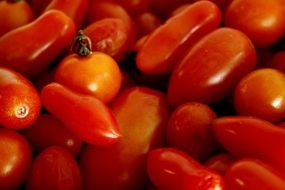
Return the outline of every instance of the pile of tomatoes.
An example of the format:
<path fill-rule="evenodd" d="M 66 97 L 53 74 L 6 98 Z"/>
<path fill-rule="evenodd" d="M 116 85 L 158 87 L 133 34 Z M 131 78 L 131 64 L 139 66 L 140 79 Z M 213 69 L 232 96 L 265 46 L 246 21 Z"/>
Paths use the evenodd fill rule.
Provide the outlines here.
<path fill-rule="evenodd" d="M 2 0 L 0 4 L 0 190 L 22 189 L 35 190 L 192 190 L 285 190 L 285 184 L 285 32 L 285 0 L 279 0 L 26 0 Z"/>

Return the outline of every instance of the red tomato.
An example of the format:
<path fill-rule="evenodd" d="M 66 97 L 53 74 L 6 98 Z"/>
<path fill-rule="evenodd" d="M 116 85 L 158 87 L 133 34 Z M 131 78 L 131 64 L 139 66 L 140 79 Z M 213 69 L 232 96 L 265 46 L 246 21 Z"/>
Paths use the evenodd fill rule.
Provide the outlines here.
<path fill-rule="evenodd" d="M 76 161 L 72 155 L 66 149 L 62 147 L 53 146 L 46 149 L 40 154 L 36 157 L 32 165 L 30 173 L 27 180 L 26 187 L 27 190 L 40 190 L 38 189 L 45 190 L 82 190 L 81 183 L 81 176 L 79 167 Z"/>
<path fill-rule="evenodd" d="M 217 145 L 212 132 L 212 121 L 217 117 L 214 111 L 208 106 L 204 104 L 196 102 L 191 102 L 183 104 L 174 110 L 170 117 L 167 128 L 167 137 L 168 145 L 177 148 L 186 152 L 195 159 L 202 162 L 206 160 L 214 151 L 217 147 Z"/>
<path fill-rule="evenodd" d="M 214 170 L 222 175 L 224 175 L 225 174 L 227 170 L 230 166 L 232 164 L 236 161 L 236 158 L 230 154 L 226 153 L 220 153 L 218 154 L 213 156 L 208 159 L 204 164 L 207 167 L 213 170 Z"/>
<path fill-rule="evenodd" d="M 277 70 L 268 68 L 260 69 L 251 72 L 247 75 L 240 81 L 236 87 L 234 94 L 234 105 L 238 115 L 248 115 L 258 117 L 269 121 L 273 123 L 277 123 L 285 118 L 285 74 Z"/>
<path fill-rule="evenodd" d="M 220 28 L 205 36 L 197 43 L 193 47 L 175 69 L 172 74 L 168 86 L 168 98 L 171 105 L 177 106 L 183 103 L 191 101 L 198 101 L 207 104 L 216 103 L 232 93 L 236 84 L 238 83 L 241 78 L 255 68 L 257 58 L 255 49 L 248 37 L 239 31 L 231 28 Z"/>
<path fill-rule="evenodd" d="M 285 27 L 285 20 L 284 11 L 280 0 L 233 0 L 226 10 L 224 20 L 225 18 L 225 25 L 229 27 L 235 28 L 245 33 L 252 41 L 256 47 L 264 47 L 269 46 L 276 42 L 282 35 L 284 31 Z"/>
<path fill-rule="evenodd" d="M 0 1 L 0 19 L 1 23 L 0 32 L 0 36 L 11 30 L 19 27 L 29 23 L 34 19 L 33 11 L 30 6 L 25 0 L 14 1 L 2 0 L 4 1 Z"/>
<path fill-rule="evenodd" d="M 82 145 L 82 141 L 79 139 L 73 134 L 68 130 L 66 128 L 63 124 L 52 115 L 47 113 L 48 114 L 41 114 L 38 118 L 36 122 L 30 127 L 20 132 L 24 135 L 24 137 L 30 142 L 33 152 L 36 154 L 38 154 L 48 147 L 53 146 L 60 146 L 64 147 L 71 153 L 75 156 L 78 156 L 81 150 Z"/>
<path fill-rule="evenodd" d="M 102 145 L 108 145 L 113 143 L 117 141 L 120 136 L 118 129 L 118 125 L 116 120 L 113 114 L 109 108 L 101 101 L 93 96 L 89 96 L 76 93 L 57 83 L 51 83 L 46 86 L 42 89 L 41 94 L 42 103 L 44 107 L 64 124 L 71 132 L 82 140 L 87 142 L 91 144 Z"/>
<path fill-rule="evenodd" d="M 0 155 L 1 153 L 0 160 L 0 189 L 6 190 L 11 189 L 16 189 L 23 184 L 29 171 L 29 168 L 32 162 L 32 152 L 29 144 L 24 137 L 13 130 L 6 129 L 0 128 Z"/>
<path fill-rule="evenodd" d="M 180 6 L 186 3 L 189 3 L 189 0 L 150 0 L 151 6 L 151 7 L 157 15 L 163 18 L 168 18 L 175 9 Z"/>
<path fill-rule="evenodd" d="M 138 53 L 136 60 L 137 66 L 142 72 L 150 74 L 163 74 L 170 73 L 176 64 L 182 56 L 186 53 L 189 48 L 203 36 L 211 31 L 215 29 L 219 26 L 221 19 L 221 14 L 219 10 L 216 5 L 208 1 L 201 1 L 190 5 L 183 11 L 181 13 L 170 18 L 162 25 L 150 34 L 143 47 Z M 177 29 L 178 29 L 179 27 L 179 33 Z"/>
<path fill-rule="evenodd" d="M 125 58 L 125 54 L 131 49 L 134 43 L 135 35 L 131 29 L 130 31 L 130 26 L 122 20 L 118 18 L 105 18 L 92 23 L 92 24 L 87 26 L 84 30 L 84 34 L 90 38 L 92 42 L 92 47 L 93 51 L 100 51 L 105 53 L 111 56 L 118 62 Z"/>
<path fill-rule="evenodd" d="M 33 77 L 37 75 L 47 67 L 69 44 L 71 40 L 75 34 L 75 26 L 72 20 L 63 13 L 63 12 L 56 10 L 50 10 L 45 13 L 29 24 L 18 28 L 0 37 L 0 65 L 13 69 L 28 77 Z"/>
<path fill-rule="evenodd" d="M 224 182 L 222 177 L 217 173 L 203 166 L 187 154 L 179 149 L 169 148 L 161 148 L 159 149 L 155 149 L 149 152 L 147 162 L 147 168 L 148 174 L 152 182 L 158 189 L 165 190 L 187 190 L 191 189 L 200 190 L 212 190 L 216 189 L 223 190 L 224 188 Z"/>
<path fill-rule="evenodd" d="M 55 9 L 59 10 L 63 12 L 73 20 L 79 28 L 83 23 L 83 21 L 85 17 L 85 13 L 86 14 L 89 1 L 87 0 L 52 0 L 46 7 L 44 11 L 44 12 L 50 10 Z"/>
<path fill-rule="evenodd" d="M 251 190 L 255 189 L 262 190 L 283 190 L 285 187 L 285 176 L 283 171 L 278 171 L 267 164 L 259 160 L 253 159 L 243 159 L 236 162 L 232 165 L 230 167 L 227 171 L 225 176 L 225 180 L 227 188 L 231 190 Z"/>
<path fill-rule="evenodd" d="M 126 190 L 142 190 L 146 188 L 148 180 L 146 172 L 146 156 L 150 149 L 163 145 L 165 136 L 165 129 L 170 111 L 168 105 L 165 95 L 158 91 L 142 87 L 132 87 L 121 92 L 121 93 L 113 102 L 111 106 L 119 125 L 122 136 L 117 143 L 110 146 L 102 147 L 87 145 L 83 150 L 81 156 L 80 163 L 83 179 L 83 187 L 87 190 L 91 189 Z"/>
<path fill-rule="evenodd" d="M 162 20 L 157 16 L 154 13 L 150 12 L 144 12 L 137 16 L 134 21 L 135 21 L 137 32 L 137 38 L 139 38 L 146 35 L 150 34 L 152 32 L 162 24 Z"/>
<path fill-rule="evenodd" d="M 121 85 L 121 74 L 120 69 L 117 63 L 113 58 L 106 54 L 101 52 L 91 52 L 90 54 L 85 56 L 74 54 L 69 55 L 61 61 L 56 69 L 55 77 L 55 81 L 66 86 L 71 89 L 78 92 L 94 96 L 99 99 L 105 103 L 108 103 L 116 96 L 120 89 Z"/>
<path fill-rule="evenodd" d="M 222 146 L 230 152 L 230 153 L 238 158 L 250 157 L 260 159 L 270 163 L 276 166 L 281 168 L 285 168 L 285 153 L 284 149 L 285 143 L 285 130 L 270 123 L 265 120 L 260 119 L 248 116 L 229 116 L 216 119 L 213 122 L 213 130 L 216 138 Z"/>
<path fill-rule="evenodd" d="M 30 81 L 18 73 L 13 71 L 6 68 L 0 68 L 0 125 L 7 128 L 15 129 L 19 129 L 28 127 L 33 124 L 36 120 L 39 114 L 41 108 L 41 104 L 39 95 L 37 91 Z"/>

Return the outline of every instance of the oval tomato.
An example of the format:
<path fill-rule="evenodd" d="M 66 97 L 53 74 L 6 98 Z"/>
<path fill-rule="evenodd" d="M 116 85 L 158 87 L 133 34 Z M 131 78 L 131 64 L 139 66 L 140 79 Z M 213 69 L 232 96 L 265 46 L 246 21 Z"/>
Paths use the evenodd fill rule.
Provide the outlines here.
<path fill-rule="evenodd" d="M 217 144 L 214 138 L 211 125 L 213 120 L 217 117 L 214 111 L 208 106 L 204 104 L 197 102 L 188 102 L 180 106 L 173 111 L 170 117 L 167 128 L 167 138 L 168 146 L 174 147 L 184 151 L 197 160 L 202 162 L 206 160 L 214 151 L 217 147 Z"/>
<path fill-rule="evenodd" d="M 62 147 L 53 146 L 46 149 L 41 153 L 37 156 L 33 162 L 30 173 L 27 179 L 26 186 L 26 190 L 52 190 L 50 189 L 57 190 L 80 190 L 82 189 L 80 169 L 76 161 L 72 155 L 66 149 Z"/>
<path fill-rule="evenodd" d="M 216 103 L 232 93 L 236 84 L 238 83 L 241 78 L 255 68 L 257 58 L 255 49 L 248 37 L 239 31 L 234 29 L 221 27 L 210 33 L 197 42 L 175 69 L 172 73 L 168 86 L 168 98 L 171 105 L 177 106 L 188 101 L 198 101 L 207 104 Z"/>
<path fill-rule="evenodd" d="M 45 114 L 41 114 L 33 125 L 28 128 L 21 131 L 25 138 L 30 142 L 32 149 L 35 154 L 39 154 L 41 152 L 45 149 L 51 146 L 61 146 L 65 148 L 72 153 L 75 157 L 78 156 L 81 150 L 82 145 L 82 141 L 79 139 L 67 129 L 66 128 L 61 122 L 52 115 L 47 113 Z"/>
<path fill-rule="evenodd" d="M 30 166 L 32 162 L 32 152 L 29 144 L 23 136 L 13 130 L 0 128 L 0 154 L 1 152 L 0 161 L 0 189 L 16 189 L 23 184 L 29 171 Z"/>
<path fill-rule="evenodd" d="M 222 175 L 224 175 L 228 169 L 231 165 L 232 164 L 237 160 L 234 156 L 228 153 L 220 153 L 211 157 L 205 162 L 204 163 L 205 166 L 213 170 L 214 170 Z"/>
<path fill-rule="evenodd" d="M 57 56 L 64 51 L 64 48 L 66 48 L 75 34 L 75 26 L 73 21 L 67 16 L 62 12 L 58 10 L 51 10 L 46 12 L 32 22 L 27 25 L 18 28 L 0 37 L 0 66 L 8 67 L 28 77 L 34 77 L 46 68 Z"/>
<path fill-rule="evenodd" d="M 60 84 L 56 83 L 50 83 L 43 88 L 41 92 L 41 98 L 43 106 L 51 113 L 57 118 L 75 135 L 80 139 L 87 142 L 91 144 L 100 145 L 109 145 L 118 141 L 118 139 L 120 136 L 117 122 L 111 110 L 101 101 L 93 96 L 83 95 L 70 90 Z"/>
<path fill-rule="evenodd" d="M 281 121 L 285 118 L 285 75 L 283 72 L 273 69 L 267 68 L 259 69 L 251 72 L 247 75 L 243 77 L 236 87 L 234 94 L 234 106 L 237 114 L 242 115 L 246 115 L 258 117 L 269 121 L 273 123 L 277 123 Z"/>
<path fill-rule="evenodd" d="M 41 103 L 39 95 L 37 91 L 30 81 L 24 77 L 20 74 L 9 69 L 0 67 L 0 125 L 7 128 L 15 129 L 19 129 L 28 127 L 33 124 L 36 120 L 40 112 L 41 108 Z"/>
<path fill-rule="evenodd" d="M 282 2 L 279 0 L 233 0 L 226 10 L 225 13 L 225 26 L 235 28 L 245 33 L 252 41 L 256 47 L 264 47 L 269 46 L 276 42 L 282 35 L 284 31 L 285 27 L 285 20 L 284 11 L 282 6 Z"/>
<path fill-rule="evenodd" d="M 122 136 L 118 141 L 118 142 L 110 146 L 102 147 L 88 145 L 83 149 L 80 160 L 80 164 L 83 178 L 83 187 L 87 190 L 97 189 L 120 190 L 142 190 L 146 188 L 148 180 L 145 168 L 146 168 L 146 161 L 147 153 L 152 149 L 163 145 L 165 140 L 165 129 L 170 111 L 168 105 L 165 95 L 158 91 L 143 87 L 133 87 L 123 90 L 118 97 L 113 102 L 111 106 L 113 112 L 118 122 Z"/>

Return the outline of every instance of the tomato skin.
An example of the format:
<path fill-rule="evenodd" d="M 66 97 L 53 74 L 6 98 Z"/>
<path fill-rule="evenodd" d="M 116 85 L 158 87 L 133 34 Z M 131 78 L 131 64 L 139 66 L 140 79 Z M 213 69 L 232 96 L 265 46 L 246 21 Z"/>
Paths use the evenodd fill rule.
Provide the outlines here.
<path fill-rule="evenodd" d="M 150 10 L 150 0 L 118 0 L 118 3 L 123 6 L 130 15 L 135 16 L 142 13 Z"/>
<path fill-rule="evenodd" d="M 37 75 L 47 67 L 70 43 L 75 34 L 75 26 L 73 21 L 62 12 L 57 10 L 50 10 L 43 14 L 32 22 L 26 25 L 13 30 L 7 33 L 0 38 L 0 65 L 6 67 L 10 68 L 22 74 L 27 77 L 33 77 Z"/>
<path fill-rule="evenodd" d="M 136 58 L 136 62 L 137 66 L 142 72 L 150 74 L 165 74 L 170 73 L 181 57 L 186 53 L 188 48 L 189 48 L 203 36 L 211 31 L 215 29 L 219 26 L 221 19 L 221 13 L 216 5 L 208 1 L 201 1 L 190 5 L 179 14 L 174 16 L 170 18 L 163 24 L 150 34 L 143 47 L 138 53 Z M 177 32 L 177 28 L 179 28 L 179 33 Z"/>
<path fill-rule="evenodd" d="M 285 118 L 285 74 L 282 72 L 275 69 L 265 68 L 263 69 L 259 69 L 251 72 L 242 79 L 241 80 L 236 87 L 234 94 L 234 104 L 237 114 L 242 115 L 248 115 L 258 117 L 269 121 L 273 123 L 277 123 Z"/>
<path fill-rule="evenodd" d="M 11 30 L 29 23 L 30 22 L 34 19 L 34 15 L 32 9 L 28 3 L 24 0 L 19 0 L 21 1 L 14 2 L 4 1 L 0 1 L 0 15 L 1 25 L 0 32 L 0 36 Z"/>
<path fill-rule="evenodd" d="M 0 128 L 0 150 L 1 154 L 0 161 L 0 189 L 16 189 L 23 184 L 29 171 L 29 168 L 32 162 L 32 152 L 29 144 L 23 136 L 18 133 L 14 130 Z"/>
<path fill-rule="evenodd" d="M 47 6 L 44 11 L 44 12 L 50 10 L 55 9 L 59 10 L 63 12 L 68 16 L 75 22 L 77 27 L 80 27 L 83 23 L 89 2 L 88 0 L 52 0 Z"/>
<path fill-rule="evenodd" d="M 120 69 L 117 63 L 113 58 L 106 54 L 101 52 L 92 52 L 91 54 L 85 57 L 80 56 L 76 54 L 69 55 L 62 60 L 58 66 L 56 70 L 55 77 L 55 81 L 77 92 L 94 96 L 104 102 L 108 103 L 116 96 L 120 89 L 122 79 Z"/>
<path fill-rule="evenodd" d="M 37 91 L 30 81 L 26 78 L 20 74 L 9 69 L 0 67 L 0 125 L 7 128 L 16 129 L 20 129 L 28 127 L 33 124 L 36 120 L 38 116 L 41 109 L 41 104 L 39 95 Z"/>
<path fill-rule="evenodd" d="M 154 13 L 150 12 L 143 12 L 134 19 L 137 31 L 137 39 L 138 39 L 143 36 L 150 34 L 152 32 L 162 24 L 162 20 L 157 16 Z"/>
<path fill-rule="evenodd" d="M 76 92 L 70 90 L 64 86 L 58 83 L 53 82 L 47 85 L 42 89 L 41 94 L 41 98 L 43 106 L 52 114 L 62 122 L 71 132 L 82 140 L 87 142 L 91 144 L 100 145 L 109 145 L 116 142 L 120 136 L 118 129 L 118 125 L 116 120 L 113 114 L 109 108 L 101 101 L 95 97 L 76 93 Z"/>
<path fill-rule="evenodd" d="M 217 147 L 217 143 L 215 141 L 214 136 L 212 132 L 212 128 L 211 124 L 213 120 L 217 117 L 214 111 L 208 106 L 204 104 L 197 102 L 188 102 L 180 106 L 173 111 L 170 117 L 167 128 L 167 141 L 169 146 L 177 148 L 186 152 L 195 159 L 202 162 L 206 160 L 214 151 Z"/>
<path fill-rule="evenodd" d="M 268 121 L 248 116 L 229 116 L 225 117 L 218 118 L 213 121 L 213 130 L 216 138 L 221 145 L 233 155 L 238 158 L 250 157 L 259 159 L 267 162 L 273 165 L 281 168 L 285 168 L 285 152 L 283 147 L 285 146 L 285 130 L 282 128 L 274 125 Z"/>
<path fill-rule="evenodd" d="M 285 28 L 285 22 L 284 11 L 282 7 L 282 3 L 278 0 L 266 1 L 268 0 L 233 0 L 226 10 L 225 15 L 225 25 L 229 27 L 235 28 L 245 33 L 252 41 L 256 47 L 266 47 L 271 45 L 281 38 Z"/>
<path fill-rule="evenodd" d="M 118 18 L 107 18 L 96 21 L 84 28 L 84 34 L 90 38 L 92 42 L 92 47 L 93 51 L 100 51 L 105 53 L 109 55 L 115 59 L 119 63 L 124 58 L 126 53 L 131 49 L 134 43 L 135 35 L 131 29 L 130 31 L 130 25 L 122 20 Z"/>
<path fill-rule="evenodd" d="M 276 190 L 281 190 L 285 188 L 285 175 L 281 173 L 274 168 L 267 164 L 259 160 L 255 159 L 247 158 L 248 159 L 243 159 L 236 162 L 232 165 L 230 167 L 227 171 L 225 177 L 226 187 L 231 190 L 241 190 L 239 189 L 248 190 L 256 189 L 263 190 L 273 189 Z"/>
<path fill-rule="evenodd" d="M 38 154 L 48 147 L 53 146 L 61 146 L 65 148 L 74 156 L 78 156 L 81 150 L 82 145 L 82 141 L 75 136 L 74 134 L 70 133 L 62 123 L 52 115 L 48 113 L 44 114 L 41 114 L 33 125 L 28 128 L 21 131 L 21 135 L 22 133 L 26 139 L 30 142 L 32 149 L 35 154 Z"/>
<path fill-rule="evenodd" d="M 254 47 L 246 35 L 234 29 L 221 27 L 210 33 L 204 37 L 197 43 L 193 47 L 175 69 L 172 73 L 168 86 L 168 98 L 171 105 L 177 106 L 188 101 L 196 101 L 207 104 L 216 103 L 232 93 L 235 86 L 241 78 L 255 68 L 257 59 Z"/>
<path fill-rule="evenodd" d="M 232 164 L 236 161 L 236 158 L 230 154 L 226 153 L 220 153 L 211 157 L 205 162 L 204 163 L 205 166 L 217 172 L 222 175 L 224 175 L 225 174 L 227 170 L 230 166 Z"/>
<path fill-rule="evenodd" d="M 47 190 L 52 190 L 50 189 L 59 190 L 63 189 L 66 190 L 82 190 L 81 176 L 79 167 L 76 161 L 72 155 L 64 147 L 53 146 L 46 149 L 36 157 L 32 164 L 31 171 L 27 179 L 26 188 L 28 190 L 40 190 L 38 189 Z"/>
<path fill-rule="evenodd" d="M 201 165 L 186 153 L 178 149 L 172 148 L 159 148 L 150 151 L 148 155 L 147 164 L 147 168 L 148 174 L 152 182 L 158 189 L 165 190 L 186 190 L 193 189 L 197 190 L 224 189 L 224 182 L 222 177 L 218 174 Z"/>
<path fill-rule="evenodd" d="M 112 102 L 111 107 L 119 124 L 120 129 L 122 136 L 117 143 L 107 147 L 100 147 L 88 145 L 83 149 L 80 160 L 81 172 L 82 172 L 84 189 L 128 190 L 137 189 L 135 190 L 145 189 L 148 184 L 148 180 L 146 172 L 146 157 L 149 150 L 163 145 L 165 141 L 165 129 L 170 111 L 165 95 L 158 91 L 149 88 L 136 86 L 126 89 Z"/>

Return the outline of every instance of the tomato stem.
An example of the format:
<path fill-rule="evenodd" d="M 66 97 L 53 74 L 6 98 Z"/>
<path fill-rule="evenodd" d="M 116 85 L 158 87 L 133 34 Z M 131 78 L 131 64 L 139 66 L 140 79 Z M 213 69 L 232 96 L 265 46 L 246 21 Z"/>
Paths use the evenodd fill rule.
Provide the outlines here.
<path fill-rule="evenodd" d="M 92 50 L 92 44 L 90 38 L 83 33 L 83 30 L 79 30 L 77 34 L 74 38 L 71 45 L 71 51 L 72 51 L 80 56 L 87 56 L 91 54 Z"/>

